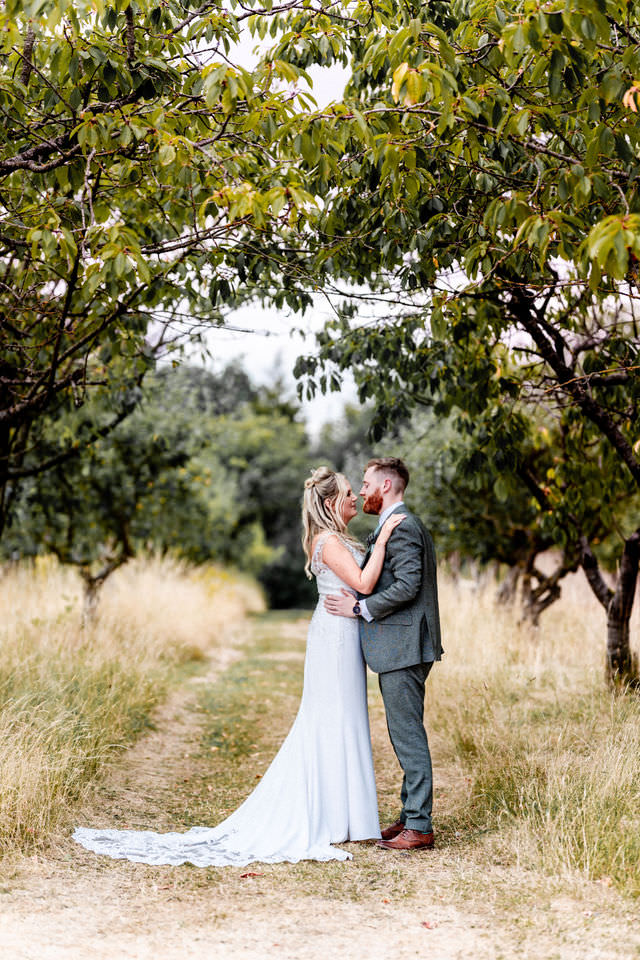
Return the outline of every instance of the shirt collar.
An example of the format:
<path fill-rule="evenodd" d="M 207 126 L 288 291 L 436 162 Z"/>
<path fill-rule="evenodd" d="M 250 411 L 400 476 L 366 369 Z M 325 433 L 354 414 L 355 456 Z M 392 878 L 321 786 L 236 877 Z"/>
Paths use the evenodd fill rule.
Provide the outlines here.
<path fill-rule="evenodd" d="M 394 511 L 399 507 L 404 506 L 404 501 L 400 501 L 389 506 L 380 514 L 379 518 L 378 527 L 382 526 L 386 520 L 391 514 Z"/>

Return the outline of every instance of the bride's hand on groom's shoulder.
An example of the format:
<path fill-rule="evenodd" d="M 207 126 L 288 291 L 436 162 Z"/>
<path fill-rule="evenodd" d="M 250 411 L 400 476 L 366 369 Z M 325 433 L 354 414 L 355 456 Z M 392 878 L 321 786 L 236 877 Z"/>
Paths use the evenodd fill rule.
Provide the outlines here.
<path fill-rule="evenodd" d="M 343 588 L 340 595 L 326 595 L 324 602 L 325 608 L 331 615 L 346 617 L 355 618 L 356 614 L 352 611 L 356 598 L 356 594 Z"/>
<path fill-rule="evenodd" d="M 388 541 L 392 533 L 396 528 L 405 518 L 407 514 L 392 514 L 384 523 L 380 531 L 378 538 L 379 543 L 384 544 Z"/>

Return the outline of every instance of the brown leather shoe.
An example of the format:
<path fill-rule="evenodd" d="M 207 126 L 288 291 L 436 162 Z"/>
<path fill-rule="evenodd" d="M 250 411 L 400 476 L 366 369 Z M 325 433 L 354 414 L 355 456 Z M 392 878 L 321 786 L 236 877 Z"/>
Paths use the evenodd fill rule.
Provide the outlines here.
<path fill-rule="evenodd" d="M 405 826 L 404 822 L 399 819 L 398 820 L 381 830 L 381 836 L 382 840 L 387 841 L 395 838 L 404 830 Z"/>
<path fill-rule="evenodd" d="M 394 839 L 377 841 L 377 845 L 386 849 L 397 850 L 408 850 L 434 847 L 434 836 L 433 832 L 425 834 L 409 828 L 404 828 Z"/>

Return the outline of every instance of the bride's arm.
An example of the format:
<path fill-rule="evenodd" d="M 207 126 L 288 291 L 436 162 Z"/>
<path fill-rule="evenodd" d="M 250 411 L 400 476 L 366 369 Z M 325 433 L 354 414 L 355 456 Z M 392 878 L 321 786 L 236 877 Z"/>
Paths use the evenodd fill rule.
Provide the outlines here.
<path fill-rule="evenodd" d="M 337 535 L 329 536 L 322 548 L 322 562 L 327 566 L 347 585 L 361 594 L 367 594 L 371 593 L 380 575 L 385 556 L 386 544 L 392 532 L 404 518 L 404 514 L 394 514 L 384 522 L 371 554 L 364 568 L 360 568 L 350 552 Z"/>

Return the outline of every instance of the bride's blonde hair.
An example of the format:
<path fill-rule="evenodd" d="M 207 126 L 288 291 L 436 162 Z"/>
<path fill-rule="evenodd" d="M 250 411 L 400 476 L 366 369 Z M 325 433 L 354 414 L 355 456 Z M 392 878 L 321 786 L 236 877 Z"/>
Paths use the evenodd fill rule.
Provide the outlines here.
<path fill-rule="evenodd" d="M 302 545 L 307 561 L 304 568 L 308 579 L 312 576 L 310 566 L 312 558 L 312 543 L 317 534 L 326 531 L 336 532 L 343 539 L 359 547 L 359 541 L 347 534 L 347 526 L 342 518 L 342 508 L 351 485 L 344 475 L 332 470 L 325 466 L 321 466 L 312 471 L 312 475 L 305 482 L 302 511 L 303 532 Z"/>

